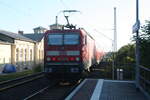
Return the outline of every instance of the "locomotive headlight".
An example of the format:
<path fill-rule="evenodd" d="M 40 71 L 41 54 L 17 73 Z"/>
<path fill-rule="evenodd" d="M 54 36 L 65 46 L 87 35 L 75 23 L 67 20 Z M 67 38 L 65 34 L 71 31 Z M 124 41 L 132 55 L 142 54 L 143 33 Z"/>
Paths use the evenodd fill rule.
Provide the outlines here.
<path fill-rule="evenodd" d="M 78 57 L 76 57 L 76 61 L 79 61 L 81 59 Z"/>
<path fill-rule="evenodd" d="M 52 59 L 48 57 L 47 60 L 48 61 L 50 61 Z"/>

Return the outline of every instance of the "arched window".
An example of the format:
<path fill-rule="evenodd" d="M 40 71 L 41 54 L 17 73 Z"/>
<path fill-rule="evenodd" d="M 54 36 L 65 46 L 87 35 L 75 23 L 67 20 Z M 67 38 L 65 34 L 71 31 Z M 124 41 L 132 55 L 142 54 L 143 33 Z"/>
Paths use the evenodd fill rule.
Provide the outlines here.
<path fill-rule="evenodd" d="M 39 60 L 41 60 L 41 53 L 39 49 Z"/>
<path fill-rule="evenodd" d="M 25 49 L 25 55 L 24 53 L 25 61 L 26 63 L 27 59 L 27 49 Z"/>
<path fill-rule="evenodd" d="M 30 49 L 30 60 L 31 62 L 33 58 L 32 57 L 32 49 Z"/>
<path fill-rule="evenodd" d="M 16 52 L 16 63 L 20 62 L 19 61 L 19 49 L 17 47 Z"/>
<path fill-rule="evenodd" d="M 20 62 L 23 63 L 23 49 L 21 49 L 20 54 Z"/>

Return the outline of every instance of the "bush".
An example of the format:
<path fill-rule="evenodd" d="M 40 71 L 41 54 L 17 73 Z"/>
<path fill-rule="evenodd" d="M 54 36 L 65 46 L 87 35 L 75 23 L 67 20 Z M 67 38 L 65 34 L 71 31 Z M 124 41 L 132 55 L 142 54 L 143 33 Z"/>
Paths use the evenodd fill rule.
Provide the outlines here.
<path fill-rule="evenodd" d="M 33 72 L 42 72 L 43 70 L 43 66 L 42 65 L 38 65 L 33 68 Z"/>
<path fill-rule="evenodd" d="M 12 80 L 17 78 L 22 77 L 33 74 L 33 71 L 32 70 L 28 70 L 26 71 L 13 73 L 8 74 L 0 75 L 0 82 L 3 81 Z"/>

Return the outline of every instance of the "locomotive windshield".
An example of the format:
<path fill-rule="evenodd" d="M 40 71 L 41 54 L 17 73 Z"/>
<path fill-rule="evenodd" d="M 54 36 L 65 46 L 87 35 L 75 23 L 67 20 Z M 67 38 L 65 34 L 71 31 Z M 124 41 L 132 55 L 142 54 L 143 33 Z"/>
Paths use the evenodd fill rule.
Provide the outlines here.
<path fill-rule="evenodd" d="M 79 44 L 79 35 L 77 34 L 65 34 L 64 37 L 64 44 L 67 45 L 74 45 Z"/>
<path fill-rule="evenodd" d="M 48 45 L 62 45 L 63 43 L 63 35 L 61 34 L 52 34 L 48 36 Z"/>
<path fill-rule="evenodd" d="M 49 34 L 48 37 L 48 45 L 75 45 L 79 44 L 79 34 L 65 34 L 59 33 L 61 34 Z"/>

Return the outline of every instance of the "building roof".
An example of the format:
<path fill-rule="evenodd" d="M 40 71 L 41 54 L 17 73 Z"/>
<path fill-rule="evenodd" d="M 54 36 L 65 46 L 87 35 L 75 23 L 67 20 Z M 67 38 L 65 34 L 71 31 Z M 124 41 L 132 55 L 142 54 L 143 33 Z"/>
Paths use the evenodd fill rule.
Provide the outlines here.
<path fill-rule="evenodd" d="M 36 42 L 32 40 L 31 39 L 26 37 L 22 35 L 11 32 L 6 31 L 4 30 L 0 30 L 0 34 L 1 34 L 5 35 L 14 39 L 26 41 L 31 42 Z"/>
<path fill-rule="evenodd" d="M 64 26 L 60 24 L 53 24 L 49 26 L 51 30 L 54 30 L 57 29 L 55 30 L 59 29 L 63 29 Z"/>
<path fill-rule="evenodd" d="M 7 42 L 0 40 L 0 44 L 2 44 L 11 45 L 12 43 Z"/>
<path fill-rule="evenodd" d="M 33 30 L 38 29 L 42 29 L 47 30 L 47 29 L 41 26 L 34 28 L 33 29 Z"/>
<path fill-rule="evenodd" d="M 29 34 L 24 34 L 22 35 L 33 40 L 34 41 L 39 42 L 43 39 L 44 35 L 44 33 L 40 33 L 36 34 L 33 33 Z"/>

